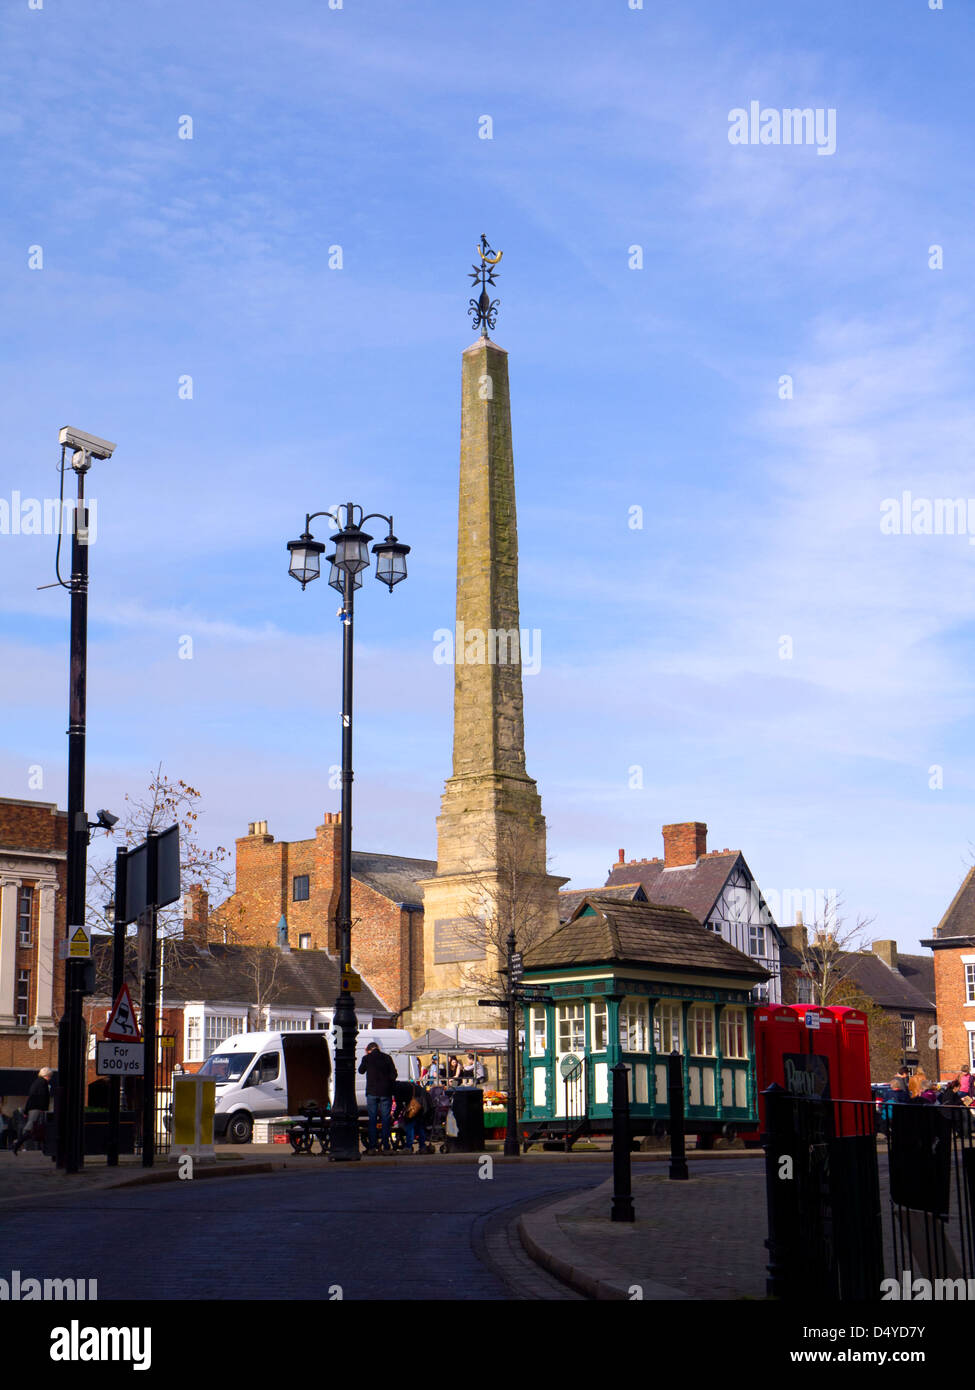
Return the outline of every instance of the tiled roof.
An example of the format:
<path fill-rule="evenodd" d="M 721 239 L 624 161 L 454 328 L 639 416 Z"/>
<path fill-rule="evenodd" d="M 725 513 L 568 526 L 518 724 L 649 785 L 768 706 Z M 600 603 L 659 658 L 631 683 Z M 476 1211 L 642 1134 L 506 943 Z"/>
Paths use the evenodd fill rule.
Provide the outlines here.
<path fill-rule="evenodd" d="M 934 971 L 933 958 L 913 955 L 898 955 L 898 970 L 892 970 L 872 951 L 842 952 L 837 954 L 838 972 L 845 979 L 851 980 L 871 999 L 881 1007 L 932 1012 L 935 1008 Z M 789 947 L 782 953 L 781 962 L 783 970 L 802 970 L 802 956 L 796 951 Z"/>
<path fill-rule="evenodd" d="M 649 902 L 622 902 L 616 897 L 589 894 L 578 907 L 576 915 L 525 956 L 525 967 L 533 970 L 555 966 L 613 962 L 750 978 L 758 982 L 769 979 L 768 973 L 752 959 L 706 929 L 686 909 Z M 581 915 L 586 905 L 593 907 L 595 914 Z"/>
<path fill-rule="evenodd" d="M 278 961 L 271 988 L 267 989 L 269 951 L 275 948 L 213 943 L 206 949 L 182 941 L 165 950 L 165 1002 L 172 1004 L 188 1000 L 257 1002 L 257 978 L 261 980 L 264 1002 L 273 1006 L 300 1008 L 330 1007 L 339 993 L 340 979 L 337 959 L 323 951 L 309 950 L 275 952 Z M 97 976 L 100 980 L 111 974 L 111 939 L 97 937 L 92 940 Z M 356 997 L 356 1007 L 368 1013 L 388 1013 L 387 1007 L 364 983 L 362 990 Z M 126 945 L 126 978 L 132 982 L 138 977 L 135 940 Z"/>
<path fill-rule="evenodd" d="M 975 934 L 975 866 L 968 872 L 934 932 L 935 937 L 961 937 Z"/>
<path fill-rule="evenodd" d="M 570 920 L 581 902 L 592 895 L 609 896 L 627 901 L 647 901 L 646 893 L 641 883 L 619 884 L 609 888 L 604 887 L 585 890 L 577 890 L 559 891 L 559 917 L 562 922 Z"/>
<path fill-rule="evenodd" d="M 679 906 L 691 911 L 700 924 L 706 920 L 740 857 L 740 851 L 724 851 L 702 855 L 695 864 L 666 870 L 662 859 L 636 861 L 615 865 L 606 882 L 607 887 L 638 882 L 642 884 L 650 902 Z"/>
<path fill-rule="evenodd" d="M 351 853 L 351 866 L 352 876 L 393 902 L 414 906 L 422 905 L 423 895 L 417 881 L 435 876 L 437 868 L 436 861 L 357 851 Z"/>

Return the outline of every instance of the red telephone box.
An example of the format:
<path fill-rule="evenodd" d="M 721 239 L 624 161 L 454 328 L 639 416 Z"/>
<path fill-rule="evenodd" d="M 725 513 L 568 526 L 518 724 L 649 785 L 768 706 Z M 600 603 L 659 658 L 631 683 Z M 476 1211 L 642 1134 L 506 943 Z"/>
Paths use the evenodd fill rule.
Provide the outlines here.
<path fill-rule="evenodd" d="M 756 1133 L 743 1136 L 747 1142 L 757 1143 L 765 1128 L 765 1111 L 764 1090 L 774 1082 L 785 1089 L 784 1055 L 805 1050 L 802 1025 L 794 1009 L 789 1006 L 769 1003 L 756 1009 L 754 1017 L 754 1037 L 759 1125 Z"/>
<path fill-rule="evenodd" d="M 767 1006 L 756 1011 L 756 1075 L 758 1084 L 760 1127 L 765 1123 L 762 1090 L 773 1083 L 786 1087 L 786 1054 L 824 1057 L 828 1070 L 829 1094 L 833 1101 L 871 1101 L 867 1017 L 860 1011 L 849 1007 L 798 1004 L 789 1006 Z M 865 1113 L 856 1106 L 837 1104 L 835 1108 L 835 1134 L 843 1137 L 861 1135 L 868 1132 Z M 794 1024 L 790 1027 L 787 1015 L 793 1016 Z"/>

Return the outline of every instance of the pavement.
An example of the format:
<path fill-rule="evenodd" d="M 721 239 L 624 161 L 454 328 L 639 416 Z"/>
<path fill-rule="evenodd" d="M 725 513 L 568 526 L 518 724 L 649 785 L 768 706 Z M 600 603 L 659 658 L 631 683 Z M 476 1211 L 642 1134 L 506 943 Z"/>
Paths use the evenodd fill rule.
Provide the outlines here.
<path fill-rule="evenodd" d="M 568 1296 L 594 1300 L 659 1301 L 765 1299 L 766 1248 L 765 1168 L 761 1151 L 721 1149 L 688 1152 L 689 1180 L 670 1180 L 666 1152 L 632 1154 L 634 1222 L 612 1222 L 611 1154 L 534 1152 L 515 1158 L 491 1153 L 492 1163 L 534 1169 L 556 1167 L 566 1177 L 565 1165 L 579 1165 L 580 1190 L 518 1211 L 483 1247 L 502 1276 L 512 1275 L 512 1297 L 545 1297 L 544 1284 L 525 1275 L 532 1266 L 564 1287 Z M 0 1210 L 42 1200 L 178 1180 L 177 1161 L 163 1155 L 152 1170 L 142 1169 L 140 1158 L 121 1158 L 118 1168 L 108 1168 L 103 1159 L 90 1158 L 81 1174 L 63 1175 L 40 1152 L 0 1153 Z M 193 1179 L 240 1177 L 280 1172 L 307 1173 L 330 1167 L 325 1157 L 292 1154 L 275 1145 L 250 1145 L 245 1149 L 219 1145 L 214 1158 L 194 1160 Z M 480 1161 L 474 1154 L 376 1156 L 355 1166 L 363 1175 L 367 1169 L 438 1168 Z M 605 1161 L 606 1182 L 592 1187 L 592 1160 Z"/>

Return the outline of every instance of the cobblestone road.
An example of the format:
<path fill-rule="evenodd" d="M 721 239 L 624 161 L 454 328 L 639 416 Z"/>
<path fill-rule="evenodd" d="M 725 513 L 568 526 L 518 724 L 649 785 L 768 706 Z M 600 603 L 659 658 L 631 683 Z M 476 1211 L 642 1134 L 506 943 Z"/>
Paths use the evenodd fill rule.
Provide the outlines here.
<path fill-rule="evenodd" d="M 477 1163 L 418 1168 L 332 1165 L 315 1173 L 214 1179 L 35 1200 L 0 1212 L 0 1269 L 20 1269 L 23 1276 L 97 1278 L 99 1299 L 280 1299 L 328 1296 L 328 1287 L 339 1285 L 346 1300 L 391 1299 L 504 1299 L 518 1296 L 478 1254 L 485 1255 L 484 1227 L 506 1207 L 596 1185 L 607 1176 L 606 1160 L 536 1167 L 496 1164 L 490 1181 L 477 1178 Z M 540 1272 L 533 1297 L 556 1284 Z"/>

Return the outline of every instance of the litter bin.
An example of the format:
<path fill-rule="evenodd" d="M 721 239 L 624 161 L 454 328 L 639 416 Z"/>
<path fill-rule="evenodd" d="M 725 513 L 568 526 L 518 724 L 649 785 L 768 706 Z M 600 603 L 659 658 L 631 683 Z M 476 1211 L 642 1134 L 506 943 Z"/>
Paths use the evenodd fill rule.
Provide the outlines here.
<path fill-rule="evenodd" d="M 457 1132 L 455 1136 L 449 1133 L 453 1126 L 448 1124 L 447 1147 L 452 1152 L 483 1152 L 485 1144 L 484 1109 L 484 1094 L 481 1088 L 463 1087 L 451 1091 L 452 1101 L 451 1109 Z"/>

